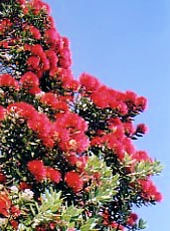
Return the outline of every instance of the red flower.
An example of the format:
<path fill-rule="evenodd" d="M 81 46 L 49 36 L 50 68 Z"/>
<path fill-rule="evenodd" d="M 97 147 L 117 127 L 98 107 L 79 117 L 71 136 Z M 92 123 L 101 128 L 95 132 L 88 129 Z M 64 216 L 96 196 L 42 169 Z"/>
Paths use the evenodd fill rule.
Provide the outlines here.
<path fill-rule="evenodd" d="M 75 166 L 80 170 L 83 171 L 86 165 L 88 158 L 89 157 L 83 156 L 79 156 L 75 154 L 77 153 L 70 153 L 72 154 L 68 154 L 66 157 L 66 158 L 68 161 L 70 165 Z"/>
<path fill-rule="evenodd" d="M 79 82 L 78 81 L 71 78 L 69 77 L 71 76 L 65 76 L 65 78 L 62 78 L 62 84 L 63 88 L 70 90 L 77 91 L 79 87 Z"/>
<path fill-rule="evenodd" d="M 150 200 L 154 200 L 160 202 L 162 200 L 162 196 L 160 192 L 158 192 L 156 187 L 153 182 L 149 179 L 145 180 L 144 179 L 140 179 L 139 181 L 138 179 L 138 182 L 141 188 L 142 192 L 143 199 L 144 198 Z"/>
<path fill-rule="evenodd" d="M 87 150 L 87 149 L 89 146 L 89 139 L 84 133 L 80 133 L 78 134 L 72 135 L 70 140 L 69 142 L 70 150 L 80 153 L 81 153 L 86 150 Z"/>
<path fill-rule="evenodd" d="M 17 80 L 14 79 L 11 75 L 7 74 L 4 74 L 0 75 L 0 86 L 12 87 L 16 89 L 17 91 L 19 89 L 19 85 Z"/>
<path fill-rule="evenodd" d="M 25 0 L 17 0 L 16 2 L 21 5 L 25 4 Z"/>
<path fill-rule="evenodd" d="M 65 69 L 69 69 L 69 66 L 70 68 L 72 62 L 71 57 L 71 53 L 69 47 L 69 41 L 66 37 L 62 37 L 60 41 L 59 57 L 59 66 Z"/>
<path fill-rule="evenodd" d="M 59 64 L 62 68 L 66 69 L 70 67 L 72 63 L 70 50 L 67 48 L 62 49 L 64 50 L 60 50 L 60 55 Z"/>
<path fill-rule="evenodd" d="M 143 111 L 146 109 L 147 105 L 147 99 L 144 97 L 138 97 L 136 103 L 136 104 L 138 110 Z"/>
<path fill-rule="evenodd" d="M 87 129 L 87 125 L 86 121 L 75 113 L 65 112 L 67 113 L 62 114 L 59 116 L 54 124 L 54 133 L 57 133 L 58 135 L 59 147 L 64 151 L 71 151 L 80 152 L 80 153 L 84 151 L 88 148 L 89 144 L 89 140 L 87 136 L 86 137 L 85 132 Z"/>
<path fill-rule="evenodd" d="M 28 44 L 24 44 L 24 50 L 27 51 L 31 51 L 32 47 L 32 46 Z"/>
<path fill-rule="evenodd" d="M 18 217 L 21 213 L 20 209 L 15 206 L 12 206 L 11 208 L 11 212 L 14 217 Z"/>
<path fill-rule="evenodd" d="M 1 192 L 0 193 L 0 214 L 4 215 L 6 218 L 9 214 L 9 210 L 11 206 L 11 201 L 10 200 L 6 194 L 7 193 Z"/>
<path fill-rule="evenodd" d="M 0 173 L 0 183 L 5 183 L 6 181 L 6 177 L 1 171 Z"/>
<path fill-rule="evenodd" d="M 123 231 L 124 229 L 125 228 L 121 225 L 115 222 L 112 222 L 110 225 L 111 227 L 116 229 L 118 231 Z"/>
<path fill-rule="evenodd" d="M 62 113 L 68 111 L 68 107 L 67 103 L 61 100 L 60 99 L 55 107 L 55 109 L 61 112 Z M 57 116 L 59 114 L 55 115 Z M 57 118 L 58 117 L 56 117 L 56 118 Z"/>
<path fill-rule="evenodd" d="M 24 15 L 28 14 L 29 10 L 29 8 L 28 7 L 24 7 L 23 9 L 23 13 Z"/>
<path fill-rule="evenodd" d="M 80 82 L 82 87 L 84 87 L 87 92 L 90 92 L 97 91 L 101 84 L 100 84 L 99 80 L 95 77 L 86 73 L 82 73 L 79 78 L 80 78 Z"/>
<path fill-rule="evenodd" d="M 23 102 L 18 102 L 16 103 L 11 104 L 7 107 L 7 111 L 10 112 L 12 111 L 13 112 L 17 113 L 22 117 L 26 119 L 28 119 L 35 118 L 35 117 L 38 113 L 33 106 L 27 103 Z"/>
<path fill-rule="evenodd" d="M 35 44 L 37 45 L 33 45 L 31 48 L 31 51 L 33 55 L 35 55 L 39 57 L 42 65 L 41 64 L 41 69 L 37 71 L 39 71 L 37 75 L 40 77 L 42 76 L 43 71 L 49 70 L 50 66 L 49 60 L 47 58 L 46 54 L 43 49 L 41 45 L 39 44 Z M 29 50 L 29 47 L 28 48 Z"/>
<path fill-rule="evenodd" d="M 106 86 L 102 86 L 98 88 L 98 90 L 92 93 L 91 98 L 95 105 L 101 108 L 105 108 L 109 107 L 109 103 L 110 95 L 107 87 Z"/>
<path fill-rule="evenodd" d="M 132 156 L 133 159 L 136 159 L 137 162 L 141 161 L 152 162 L 152 159 L 148 156 L 147 152 L 143 151 L 139 151 L 135 152 Z"/>
<path fill-rule="evenodd" d="M 31 189 L 31 186 L 29 185 L 25 182 L 20 182 L 19 187 L 19 188 L 21 191 L 27 189 Z"/>
<path fill-rule="evenodd" d="M 40 58 L 35 56 L 30 56 L 27 61 L 27 65 L 32 68 L 36 70 L 37 69 L 38 69 L 40 62 Z"/>
<path fill-rule="evenodd" d="M 135 129 L 132 122 L 127 122 L 123 123 L 123 125 L 125 134 L 130 135 L 130 136 L 134 134 L 135 130 Z"/>
<path fill-rule="evenodd" d="M 35 116 L 28 120 L 28 127 L 34 131 L 34 132 L 38 133 L 39 138 L 41 139 L 44 145 L 50 148 L 52 148 L 54 146 L 54 142 L 52 138 L 53 134 L 53 125 L 45 114 L 41 113 L 37 113 Z"/>
<path fill-rule="evenodd" d="M 2 106 L 0 104 L 0 121 L 4 119 L 6 113 L 6 109 Z"/>
<path fill-rule="evenodd" d="M 17 230 L 19 223 L 18 225 L 18 221 L 17 221 L 13 219 L 14 220 L 10 220 L 10 222 L 12 226 L 15 230 Z"/>
<path fill-rule="evenodd" d="M 47 178 L 48 178 L 53 182 L 54 182 L 58 184 L 61 180 L 61 175 L 59 171 L 54 169 L 50 167 L 46 167 L 46 174 Z"/>
<path fill-rule="evenodd" d="M 65 128 L 69 130 L 71 134 L 77 133 L 79 131 L 83 132 L 87 131 L 88 127 L 87 122 L 81 117 L 77 114 L 69 112 L 66 113 L 56 121 L 59 126 Z"/>
<path fill-rule="evenodd" d="M 0 34 L 2 34 L 8 29 L 12 26 L 12 24 L 10 20 L 8 19 L 4 19 L 0 21 Z"/>
<path fill-rule="evenodd" d="M 83 188 L 83 181 L 79 175 L 78 173 L 71 171 L 72 172 L 67 172 L 65 176 L 65 181 L 70 188 L 72 188 L 72 190 L 76 193 L 82 190 Z"/>
<path fill-rule="evenodd" d="M 29 93 L 34 94 L 40 93 L 41 91 L 39 87 L 39 80 L 37 76 L 32 72 L 27 72 L 21 77 L 20 81 L 20 85 L 21 83 L 22 87 L 29 90 Z"/>
<path fill-rule="evenodd" d="M 49 59 L 50 65 L 50 71 L 51 71 L 56 68 L 58 60 L 58 58 L 56 54 L 57 53 L 52 50 L 47 50 L 46 53 L 47 58 Z"/>
<path fill-rule="evenodd" d="M 41 40 L 41 34 L 39 30 L 35 27 L 31 25 L 29 28 L 30 32 L 34 38 L 39 40 L 40 38 Z"/>
<path fill-rule="evenodd" d="M 136 105 L 137 96 L 136 93 L 135 93 L 131 91 L 126 91 L 125 96 L 125 101 L 128 102 L 133 103 L 131 104 Z"/>
<path fill-rule="evenodd" d="M 123 127 L 124 125 L 119 118 L 111 118 L 108 122 L 108 126 L 111 131 L 116 132 L 118 129 L 122 131 L 123 134 L 124 132 L 123 131 Z"/>
<path fill-rule="evenodd" d="M 93 146 L 101 146 L 103 142 L 103 141 L 102 137 L 96 136 L 97 137 L 93 137 L 91 140 L 90 145 Z"/>
<path fill-rule="evenodd" d="M 30 47 L 28 46 L 29 49 L 31 49 L 31 51 L 33 54 L 38 56 L 42 58 L 43 55 L 44 57 L 44 52 L 42 46 L 39 44 L 35 44 L 37 45 L 34 45 Z"/>
<path fill-rule="evenodd" d="M 54 18 L 50 15 L 47 16 L 47 20 L 48 22 L 50 27 L 52 28 L 56 27 L 55 26 Z"/>
<path fill-rule="evenodd" d="M 40 100 L 41 102 L 50 106 L 54 109 L 58 109 L 58 100 L 54 93 L 48 92 L 50 93 L 45 93 L 41 98 Z"/>
<path fill-rule="evenodd" d="M 41 181 L 45 179 L 46 175 L 46 169 L 42 161 L 40 160 L 31 160 L 33 161 L 29 161 L 27 165 L 29 171 L 30 171 L 37 181 Z"/>
<path fill-rule="evenodd" d="M 136 151 L 135 147 L 132 143 L 131 139 L 126 137 L 123 139 L 123 143 L 125 151 L 130 155 L 133 155 Z"/>
<path fill-rule="evenodd" d="M 137 214 L 133 213 L 131 213 L 127 219 L 126 223 L 131 226 L 134 226 L 138 218 Z"/>
<path fill-rule="evenodd" d="M 48 4 L 46 3 L 44 3 L 40 0 L 32 0 L 31 3 L 31 5 L 33 9 L 35 14 L 38 14 L 41 10 L 45 10 L 49 15 L 50 11 L 50 8 Z"/>
<path fill-rule="evenodd" d="M 136 129 L 136 133 L 146 134 L 148 131 L 148 127 L 144 124 L 138 124 Z"/>
<path fill-rule="evenodd" d="M 9 43 L 6 41 L 0 41 L 0 46 L 4 48 L 8 48 Z"/>
<path fill-rule="evenodd" d="M 60 35 L 59 34 L 55 28 L 51 28 L 47 30 L 46 30 L 44 35 L 46 39 L 47 43 L 52 44 L 56 44 L 54 43 L 59 42 L 60 38 Z"/>
<path fill-rule="evenodd" d="M 126 115 L 128 113 L 128 109 L 126 104 L 123 102 L 118 101 L 114 101 L 114 98 L 110 98 L 109 106 L 114 110 L 121 114 L 122 115 Z"/>

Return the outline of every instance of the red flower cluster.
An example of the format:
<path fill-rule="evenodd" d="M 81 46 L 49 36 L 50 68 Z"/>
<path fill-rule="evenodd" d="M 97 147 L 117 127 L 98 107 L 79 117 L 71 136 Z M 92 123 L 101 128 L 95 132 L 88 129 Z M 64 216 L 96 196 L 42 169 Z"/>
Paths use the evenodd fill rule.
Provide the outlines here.
<path fill-rule="evenodd" d="M 29 171 L 30 171 L 37 181 L 41 181 L 45 179 L 46 175 L 46 169 L 42 161 L 40 160 L 33 160 L 29 162 L 28 162 L 27 166 Z"/>
<path fill-rule="evenodd" d="M 67 152 L 72 151 L 80 153 L 84 151 L 88 148 L 89 144 L 89 140 L 87 136 L 85 135 L 85 131 L 86 131 L 88 127 L 86 122 L 79 116 L 76 114 L 68 112 L 66 112 L 66 113 L 58 117 L 55 123 L 54 122 L 55 130 L 55 134 L 54 134 L 59 144 L 59 146 L 62 150 Z"/>
<path fill-rule="evenodd" d="M 41 97 L 40 102 L 41 102 L 49 106 L 53 109 L 60 112 L 64 112 L 68 111 L 68 108 L 67 103 L 62 100 L 61 101 L 59 97 L 56 97 L 56 95 L 52 93 L 48 92 L 50 93 L 46 93 Z"/>
<path fill-rule="evenodd" d="M 38 68 L 40 64 L 40 58 L 35 56 L 30 56 L 27 60 L 27 64 L 29 69 L 31 70 L 35 70 L 38 69 Z"/>
<path fill-rule="evenodd" d="M 95 77 L 86 73 L 82 73 L 80 76 L 80 83 L 83 88 L 84 88 L 86 92 L 90 93 L 98 90 L 98 89 L 101 85 L 98 79 Z"/>
<path fill-rule="evenodd" d="M 23 102 L 17 103 L 9 105 L 7 109 L 8 112 L 14 112 L 19 114 L 19 115 L 27 120 L 28 127 L 38 134 L 38 137 L 42 140 L 44 145 L 52 148 L 54 145 L 55 140 L 59 143 L 59 146 L 62 150 L 67 151 L 71 151 L 69 150 L 75 151 L 82 152 L 87 149 L 89 142 L 87 137 L 84 133 L 87 129 L 87 125 L 85 121 L 80 117 L 76 114 L 72 113 L 65 113 L 64 115 L 58 116 L 58 118 L 55 123 L 52 123 L 45 114 L 39 113 L 34 109 L 34 107 L 26 103 Z"/>
<path fill-rule="evenodd" d="M 65 175 L 65 181 L 70 188 L 72 188 L 72 190 L 76 193 L 82 190 L 83 188 L 83 186 L 84 184 L 82 179 L 78 173 L 71 171 L 72 172 L 67 172 Z"/>
<path fill-rule="evenodd" d="M 45 146 L 52 148 L 54 145 L 54 141 L 52 137 L 53 135 L 53 125 L 52 123 L 45 114 L 41 113 L 38 113 L 32 105 L 22 102 L 18 102 L 20 103 L 15 103 L 8 106 L 7 110 L 10 114 L 10 112 L 14 112 L 18 114 L 20 116 L 27 120 L 27 123 L 28 127 L 34 131 L 42 141 Z"/>
<path fill-rule="evenodd" d="M 2 19 L 4 20 L 0 20 L 0 34 L 4 34 L 5 30 L 6 31 L 13 25 L 11 21 L 9 20 L 11 19 Z"/>
<path fill-rule="evenodd" d="M 39 14 L 41 10 L 43 10 L 49 14 L 50 13 L 50 9 L 49 5 L 45 3 L 40 0 L 31 0 L 29 5 L 30 5 L 35 15 Z"/>
<path fill-rule="evenodd" d="M 6 181 L 6 177 L 0 170 L 0 183 L 5 183 Z"/>
<path fill-rule="evenodd" d="M 127 223 L 128 225 L 133 226 L 135 225 L 138 218 L 137 214 L 133 213 L 131 213 L 127 219 Z"/>
<path fill-rule="evenodd" d="M 41 91 L 39 87 L 39 80 L 38 78 L 34 73 L 30 72 L 26 72 L 21 78 L 19 82 L 20 84 L 23 88 L 28 90 L 30 92 L 28 93 L 35 94 L 40 93 Z"/>
<path fill-rule="evenodd" d="M 66 69 L 70 67 L 72 62 L 71 59 L 71 55 L 69 47 L 69 41 L 66 37 L 62 37 L 61 40 L 59 52 L 60 59 L 59 60 L 59 64 L 61 67 Z"/>
<path fill-rule="evenodd" d="M 138 133 L 141 134 L 146 134 L 148 131 L 148 127 L 144 124 L 138 124 L 136 130 L 137 135 Z"/>
<path fill-rule="evenodd" d="M 34 117 L 28 120 L 28 127 L 34 131 L 35 132 L 36 132 L 39 138 L 40 139 L 41 139 L 44 145 L 50 148 L 53 148 L 54 144 L 53 133 L 53 125 L 52 123 L 45 114 L 40 113 L 36 113 Z"/>
<path fill-rule="evenodd" d="M 55 28 L 51 28 L 45 31 L 45 36 L 44 34 L 47 44 L 54 44 L 58 43 L 60 39 L 60 35 L 59 34 Z"/>
<path fill-rule="evenodd" d="M 50 65 L 50 75 L 53 76 L 53 73 L 57 72 L 56 71 L 57 64 L 58 62 L 58 58 L 56 52 L 54 50 L 50 50 L 50 49 L 46 51 L 46 55 L 49 61 Z"/>
<path fill-rule="evenodd" d="M 32 45 L 25 44 L 24 48 L 26 49 L 24 50 L 30 51 L 31 55 L 27 60 L 28 69 L 29 69 L 35 72 L 40 79 L 41 77 L 44 72 L 49 70 L 50 77 L 51 76 L 60 76 L 59 80 L 60 79 L 63 83 L 63 87 L 65 88 L 72 89 L 77 89 L 78 87 L 78 81 L 74 80 L 70 70 L 68 68 L 70 67 L 71 63 L 70 53 L 69 48 L 69 44 L 66 39 L 67 38 L 59 38 L 55 39 L 53 38 L 57 38 L 53 35 L 47 39 L 50 39 L 51 43 L 50 44 L 51 48 L 47 50 L 43 50 L 42 46 L 40 44 Z M 56 45 L 56 43 L 58 43 L 61 45 Z M 50 31 L 54 31 L 51 28 Z"/>
<path fill-rule="evenodd" d="M 54 79 L 59 80 L 60 80 L 62 84 L 62 86 L 67 92 L 67 96 L 69 92 L 69 91 L 74 92 L 74 91 L 78 91 L 79 87 L 79 82 L 73 78 L 72 72 L 68 69 L 60 68 L 56 68 L 52 70 L 51 70 L 49 74 L 50 74 L 51 78 L 52 76 L 54 81 Z M 56 76 L 57 78 L 54 77 Z"/>
<path fill-rule="evenodd" d="M 46 54 L 41 45 L 37 44 L 35 45 L 29 46 L 25 46 L 26 51 L 28 49 L 31 53 L 31 54 L 37 58 L 37 62 L 35 63 L 39 66 L 33 66 L 32 64 L 32 67 L 35 72 L 39 78 L 41 78 L 44 71 L 45 71 L 49 70 L 50 66 L 49 61 L 47 58 Z M 28 59 L 27 63 L 30 65 Z"/>
<path fill-rule="evenodd" d="M 0 87 L 4 87 L 2 86 L 7 87 L 12 87 L 17 90 L 19 90 L 19 85 L 18 81 L 14 79 L 11 75 L 7 74 L 4 74 L 0 75 Z"/>
<path fill-rule="evenodd" d="M 20 116 L 26 119 L 29 119 L 34 118 L 34 117 L 37 113 L 34 107 L 31 105 L 24 102 L 16 102 L 18 103 L 10 104 L 7 108 L 7 113 L 12 113 L 10 112 L 14 113 L 13 112 L 18 114 Z"/>
<path fill-rule="evenodd" d="M 77 167 L 79 171 L 83 172 L 85 167 L 86 167 L 87 161 L 88 161 L 88 157 L 84 156 L 80 156 L 73 152 L 71 153 L 67 153 L 66 158 L 68 161 L 70 165 L 75 166 Z"/>
<path fill-rule="evenodd" d="M 3 192 L 0 192 L 0 215 L 2 215 L 9 218 L 10 223 L 14 229 L 17 229 L 18 227 L 18 221 L 14 220 L 16 219 L 20 216 L 21 212 L 19 208 L 15 206 L 13 206 L 11 201 L 6 193 L 6 192 L 1 191 Z"/>
<path fill-rule="evenodd" d="M 152 181 L 149 178 L 145 180 L 144 179 L 142 180 L 143 179 L 138 180 L 138 182 L 141 188 L 143 197 L 144 198 L 148 200 L 152 200 L 160 202 L 162 200 L 162 196 L 160 192 L 159 193 L 156 187 Z"/>
<path fill-rule="evenodd" d="M 25 0 L 16 0 L 17 3 L 21 5 L 25 4 Z"/>
<path fill-rule="evenodd" d="M 0 105 L 0 121 L 4 119 L 6 113 L 6 109 Z"/>
<path fill-rule="evenodd" d="M 11 206 L 11 202 L 6 193 L 4 192 L 0 192 L 0 214 L 6 217 L 8 217 L 10 212 L 9 209 L 10 211 Z"/>
<path fill-rule="evenodd" d="M 131 139 L 126 136 L 127 130 L 127 122 L 124 127 L 124 123 L 122 123 L 120 119 L 116 118 L 114 119 L 110 119 L 108 123 L 109 125 L 110 133 L 106 133 L 103 131 L 99 136 L 95 136 L 91 141 L 91 145 L 94 146 L 100 146 L 106 145 L 109 149 L 113 150 L 114 154 L 117 155 L 120 160 L 122 160 L 124 157 L 125 153 L 127 153 L 130 155 L 134 154 L 135 153 L 135 149 L 131 141 Z M 129 132 L 133 132 L 133 128 L 131 126 Z"/>
<path fill-rule="evenodd" d="M 132 155 L 132 159 L 135 160 L 137 161 L 135 162 L 138 162 L 143 161 L 152 163 L 153 162 L 151 158 L 152 157 L 149 157 L 146 151 L 137 151 Z"/>
<path fill-rule="evenodd" d="M 29 25 L 29 30 L 31 34 L 33 37 L 34 38 L 38 40 L 41 39 L 41 34 L 39 30 L 35 27 L 32 25 L 30 27 Z"/>
<path fill-rule="evenodd" d="M 61 175 L 59 171 L 54 169 L 50 167 L 46 167 L 46 177 L 50 179 L 52 182 L 59 183 L 61 180 Z"/>
<path fill-rule="evenodd" d="M 40 79 L 45 72 L 49 72 L 50 77 L 55 77 L 56 81 L 61 81 L 62 86 L 68 95 L 70 91 L 77 91 L 79 86 L 78 81 L 74 80 L 72 74 L 70 70 L 71 62 L 71 55 L 69 47 L 69 42 L 67 38 L 61 37 L 57 30 L 56 31 L 55 25 L 51 16 L 47 15 L 48 22 L 44 29 L 43 34 L 40 29 L 38 29 L 34 26 L 27 23 L 23 24 L 23 30 L 29 31 L 33 38 L 37 40 L 42 40 L 46 42 L 47 45 L 45 49 L 42 45 L 37 43 L 33 44 L 24 44 L 24 50 L 30 53 L 30 54 L 27 58 L 26 62 L 27 66 L 27 71 L 31 71 L 35 73 Z M 20 1 L 17 3 L 20 4 L 24 14 L 26 14 L 30 12 L 34 14 L 39 15 L 41 11 L 45 11 L 48 15 L 50 10 L 48 5 L 44 3 L 40 0 L 31 0 L 30 2 Z"/>
<path fill-rule="evenodd" d="M 55 183 L 59 183 L 61 180 L 61 175 L 59 171 L 51 167 L 46 167 L 43 162 L 42 160 L 31 160 L 33 161 L 29 161 L 27 165 L 28 169 L 38 182 L 40 182 L 47 178 L 51 180 L 51 181 Z"/>
<path fill-rule="evenodd" d="M 146 107 L 146 99 L 143 97 L 138 97 L 135 93 L 128 91 L 124 93 L 111 89 L 104 85 L 100 84 L 100 82 L 94 77 L 88 74 L 84 73 L 80 76 L 80 81 L 83 91 L 82 90 L 82 95 L 87 94 L 87 92 L 90 98 L 96 106 L 103 109 L 106 108 L 110 108 L 114 110 L 122 115 L 126 115 L 130 110 L 135 111 L 143 111 Z"/>
<path fill-rule="evenodd" d="M 8 48 L 9 43 L 6 41 L 0 41 L 0 47 L 7 48 Z"/>
<path fill-rule="evenodd" d="M 39 40 L 41 39 L 41 33 L 40 32 L 35 26 L 27 24 L 25 24 L 23 25 L 23 29 L 26 33 L 28 31 L 34 39 Z"/>

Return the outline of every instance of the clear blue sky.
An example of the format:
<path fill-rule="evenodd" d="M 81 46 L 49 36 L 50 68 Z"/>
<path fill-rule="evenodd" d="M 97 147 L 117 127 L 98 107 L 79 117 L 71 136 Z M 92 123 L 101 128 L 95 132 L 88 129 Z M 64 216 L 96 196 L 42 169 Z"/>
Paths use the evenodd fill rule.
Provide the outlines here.
<path fill-rule="evenodd" d="M 164 195 L 164 202 L 159 205 L 141 209 L 138 213 L 149 222 L 146 231 L 161 231 L 170 229 L 169 221 L 170 205 L 170 102 L 170 5 L 170 0 L 68 0 L 45 0 L 51 6 L 53 15 L 58 29 L 61 34 L 70 38 L 73 60 L 73 71 L 76 77 L 82 72 L 86 71 L 96 76 L 104 83 L 118 90 L 133 90 L 139 94 L 147 97 L 149 101 L 149 108 L 143 115 L 138 118 L 138 122 L 144 122 L 149 126 L 150 130 L 149 134 L 135 144 L 138 148 L 148 150 L 151 156 L 156 158 L 161 161 L 165 168 L 161 176 L 156 177 L 155 181 Z"/>

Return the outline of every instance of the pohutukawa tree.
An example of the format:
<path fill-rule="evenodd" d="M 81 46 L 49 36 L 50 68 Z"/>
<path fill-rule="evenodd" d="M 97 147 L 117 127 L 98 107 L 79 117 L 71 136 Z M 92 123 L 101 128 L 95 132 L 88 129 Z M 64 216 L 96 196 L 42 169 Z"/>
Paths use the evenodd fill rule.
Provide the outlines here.
<path fill-rule="evenodd" d="M 37 231 L 55 230 L 60 231 L 109 231 L 136 230 L 143 229 L 146 223 L 134 213 L 135 207 L 153 204 L 163 198 L 150 178 L 161 171 L 160 164 L 148 156 L 147 152 L 135 149 L 132 141 L 146 133 L 147 129 L 145 124 L 133 125 L 134 117 L 143 112 L 146 107 L 146 99 L 130 91 L 122 92 L 114 90 L 100 83 L 98 79 L 86 73 L 82 74 L 78 80 L 74 79 L 71 70 L 71 60 L 68 39 L 60 35 L 56 29 L 47 4 L 39 0 L 0 0 L 0 7 L 0 230 Z"/>

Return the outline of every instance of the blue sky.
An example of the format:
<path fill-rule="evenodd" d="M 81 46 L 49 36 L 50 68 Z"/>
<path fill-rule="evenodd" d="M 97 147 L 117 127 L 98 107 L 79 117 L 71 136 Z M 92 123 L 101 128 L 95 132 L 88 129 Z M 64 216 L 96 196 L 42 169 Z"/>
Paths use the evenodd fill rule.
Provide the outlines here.
<path fill-rule="evenodd" d="M 147 111 L 142 115 L 137 118 L 137 122 L 144 122 L 149 126 L 150 130 L 149 134 L 135 144 L 138 149 L 147 150 L 151 156 L 161 161 L 164 166 L 164 170 L 161 176 L 155 178 L 156 183 L 164 195 L 164 202 L 156 206 L 141 209 L 137 212 L 148 221 L 148 227 L 145 231 L 160 231 L 169 229 L 170 193 L 170 103 L 169 105 L 170 97 L 170 0 L 70 0 L 46 0 L 50 5 L 52 9 L 52 13 L 55 19 L 57 28 L 61 34 L 70 38 L 73 61 L 73 71 L 76 77 L 82 72 L 86 71 L 98 77 L 104 83 L 118 90 L 132 90 L 147 97 L 149 101 L 149 106 Z"/>

